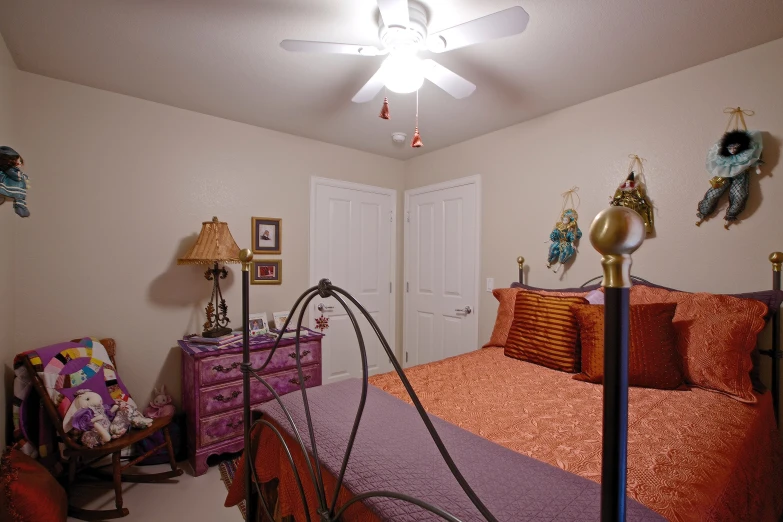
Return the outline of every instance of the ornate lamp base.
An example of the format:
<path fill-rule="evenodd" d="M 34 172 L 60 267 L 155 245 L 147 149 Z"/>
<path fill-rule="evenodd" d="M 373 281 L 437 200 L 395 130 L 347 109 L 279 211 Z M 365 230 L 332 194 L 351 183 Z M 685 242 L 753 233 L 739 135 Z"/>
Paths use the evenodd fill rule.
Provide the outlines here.
<path fill-rule="evenodd" d="M 232 329 L 227 327 L 219 327 L 214 329 L 209 330 L 205 330 L 202 334 L 203 337 L 210 338 L 215 338 L 230 334 L 232 331 Z"/>
<path fill-rule="evenodd" d="M 207 280 L 213 281 L 213 290 L 210 302 L 205 309 L 206 317 L 207 321 L 203 324 L 204 330 L 201 336 L 209 338 L 215 338 L 230 334 L 232 329 L 227 326 L 230 321 L 227 315 L 227 306 L 220 289 L 219 280 L 226 278 L 227 274 L 225 267 L 219 267 L 216 261 L 214 267 L 206 270 L 204 275 Z"/>

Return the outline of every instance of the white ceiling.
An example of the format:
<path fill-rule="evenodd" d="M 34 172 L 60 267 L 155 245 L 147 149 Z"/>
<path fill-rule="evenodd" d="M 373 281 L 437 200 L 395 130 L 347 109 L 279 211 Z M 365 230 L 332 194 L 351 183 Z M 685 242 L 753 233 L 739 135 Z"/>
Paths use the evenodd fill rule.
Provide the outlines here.
<path fill-rule="evenodd" d="M 362 106 L 349 100 L 375 71 L 384 58 L 288 53 L 278 46 L 285 38 L 365 44 L 378 44 L 376 0 L 0 0 L 0 29 L 19 69 L 254 125 L 402 159 L 412 157 L 732 53 L 783 37 L 783 1 L 775 0 L 427 0 L 430 33 L 519 4 L 530 13 L 530 22 L 524 34 L 438 55 L 426 54 L 479 86 L 474 95 L 457 101 L 426 81 L 420 93 L 420 128 L 425 147 L 418 149 L 392 144 L 391 131 L 413 132 L 415 96 L 390 94 L 391 121 L 377 118 L 384 94 Z"/>

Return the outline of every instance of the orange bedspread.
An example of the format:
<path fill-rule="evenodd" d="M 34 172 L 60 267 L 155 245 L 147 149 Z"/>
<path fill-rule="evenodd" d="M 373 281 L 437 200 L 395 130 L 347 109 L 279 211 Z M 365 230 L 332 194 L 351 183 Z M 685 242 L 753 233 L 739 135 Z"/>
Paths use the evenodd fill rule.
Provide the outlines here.
<path fill-rule="evenodd" d="M 628 471 L 628 495 L 673 521 L 777 521 L 783 511 L 783 448 L 775 422 L 769 393 L 761 395 L 757 404 L 745 404 L 720 394 L 703 390 L 673 391 L 631 388 L 629 394 Z M 571 375 L 506 357 L 502 349 L 488 348 L 441 361 L 408 369 L 406 373 L 428 412 L 503 446 L 595 481 L 600 482 L 602 417 L 602 386 L 573 380 Z M 410 403 L 396 373 L 373 376 L 370 383 Z"/>

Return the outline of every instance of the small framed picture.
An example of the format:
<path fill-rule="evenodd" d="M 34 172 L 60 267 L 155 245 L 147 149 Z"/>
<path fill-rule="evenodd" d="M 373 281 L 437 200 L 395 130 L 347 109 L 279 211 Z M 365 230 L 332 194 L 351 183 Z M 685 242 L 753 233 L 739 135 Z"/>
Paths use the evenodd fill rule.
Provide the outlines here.
<path fill-rule="evenodd" d="M 253 337 L 268 333 L 269 327 L 268 316 L 266 312 L 251 314 L 248 316 L 249 324 L 249 335 Z"/>
<path fill-rule="evenodd" d="M 281 219 L 277 218 L 252 217 L 252 245 L 254 254 L 281 254 Z"/>
<path fill-rule="evenodd" d="M 273 315 L 275 327 L 277 330 L 281 330 L 286 321 L 290 312 L 288 310 L 283 312 L 274 312 Z M 295 329 L 295 323 L 293 326 L 289 323 L 289 329 Z"/>
<path fill-rule="evenodd" d="M 251 284 L 265 284 L 280 285 L 282 282 L 282 274 L 281 270 L 282 260 L 277 259 L 275 260 L 267 260 L 253 261 L 253 270 L 251 276 Z"/>

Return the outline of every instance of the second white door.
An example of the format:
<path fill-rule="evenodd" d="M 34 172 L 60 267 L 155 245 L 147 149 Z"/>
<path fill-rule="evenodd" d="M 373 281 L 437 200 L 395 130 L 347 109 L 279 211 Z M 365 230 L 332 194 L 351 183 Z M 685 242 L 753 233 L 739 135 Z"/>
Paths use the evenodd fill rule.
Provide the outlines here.
<path fill-rule="evenodd" d="M 421 364 L 465 353 L 478 348 L 477 307 L 478 278 L 480 178 L 473 177 L 442 184 L 406 191 L 405 256 L 406 288 L 405 299 L 405 351 L 404 358 L 406 366 Z"/>
<path fill-rule="evenodd" d="M 349 292 L 365 307 L 382 331 L 390 345 L 394 350 L 394 292 L 392 278 L 396 227 L 395 223 L 396 191 L 320 178 L 313 178 L 311 204 L 311 284 L 315 285 L 322 278 L 328 278 L 335 285 Z M 322 380 L 324 384 L 362 375 L 360 353 L 356 335 L 348 314 L 334 298 L 322 299 L 318 297 L 312 301 L 310 311 L 311 327 L 315 327 L 315 318 L 323 317 L 329 320 L 322 344 Z M 368 323 L 353 305 L 349 308 L 357 316 L 366 346 L 369 374 L 392 370 L 390 361 Z"/>

